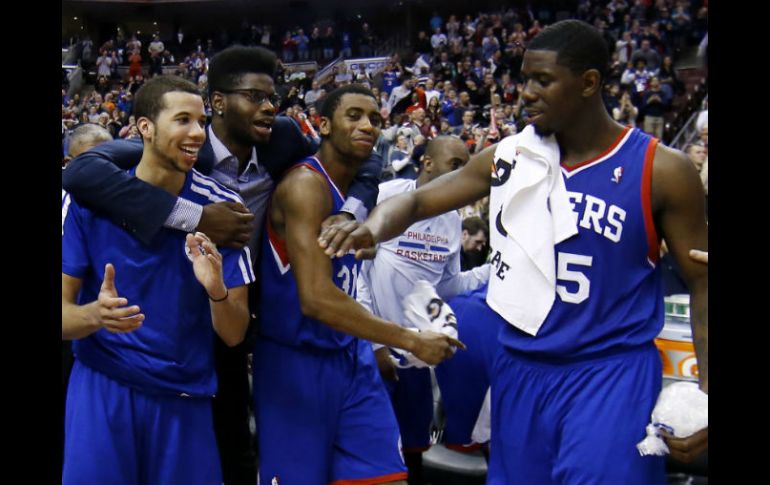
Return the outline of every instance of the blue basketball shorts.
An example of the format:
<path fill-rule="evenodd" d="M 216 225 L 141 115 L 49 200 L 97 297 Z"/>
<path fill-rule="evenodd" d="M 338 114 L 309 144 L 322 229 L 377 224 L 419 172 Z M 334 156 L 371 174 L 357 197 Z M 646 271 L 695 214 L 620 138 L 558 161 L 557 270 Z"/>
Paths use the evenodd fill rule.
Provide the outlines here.
<path fill-rule="evenodd" d="M 655 346 L 651 343 L 642 348 L 570 364 L 552 364 L 534 361 L 501 346 L 496 355 L 491 386 L 491 440 L 488 485 L 538 484 L 593 484 L 656 485 L 665 483 L 665 462 L 663 457 L 640 456 L 635 445 L 645 437 L 645 429 L 661 388 L 661 361 Z"/>
<path fill-rule="evenodd" d="M 458 330 L 458 338 L 467 346 L 467 350 L 458 350 L 452 358 L 435 367 L 435 372 L 441 393 L 443 408 L 446 421 L 444 435 L 444 442 L 447 447 L 459 451 L 471 451 L 479 448 L 478 444 L 472 443 L 471 436 L 489 386 L 491 369 L 495 353 L 498 346 L 498 334 L 501 327 L 505 322 L 499 315 L 489 308 L 485 301 L 486 290 L 477 290 L 454 297 L 449 303 L 457 318 Z"/>
<path fill-rule="evenodd" d="M 262 337 L 257 341 L 254 353 L 254 379 L 255 407 L 260 455 L 260 483 L 318 485 L 356 483 L 374 484 L 406 479 L 407 475 L 400 449 L 399 431 L 391 403 L 380 376 L 371 344 L 357 339 L 345 348 L 337 350 L 288 347 Z"/>
<path fill-rule="evenodd" d="M 147 394 L 117 382 L 83 364 L 76 360 L 69 381 L 66 405 L 64 462 L 62 478 L 62 485 L 79 485 L 108 484 L 112 485 L 177 484 L 222 485 L 219 456 L 212 422 L 211 399 Z"/>
<path fill-rule="evenodd" d="M 429 368 L 408 368 L 396 370 L 400 379 L 396 382 L 386 381 L 385 385 L 390 395 L 399 428 L 404 452 L 421 452 L 427 450 L 430 446 L 430 429 L 433 418 L 433 395 L 430 372 Z"/>

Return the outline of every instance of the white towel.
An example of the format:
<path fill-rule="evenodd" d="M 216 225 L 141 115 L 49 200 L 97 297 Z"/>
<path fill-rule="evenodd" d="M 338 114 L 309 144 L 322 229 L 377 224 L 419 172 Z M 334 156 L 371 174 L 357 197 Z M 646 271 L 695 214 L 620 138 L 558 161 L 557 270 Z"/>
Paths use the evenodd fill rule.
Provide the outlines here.
<path fill-rule="evenodd" d="M 495 152 L 495 160 L 501 159 L 515 164 L 507 181 L 501 186 L 492 188 L 491 211 L 501 206 L 499 222 L 508 236 L 499 235 L 493 226 L 492 249 L 501 252 L 502 259 L 510 268 L 505 279 L 491 277 L 487 302 L 510 323 L 531 335 L 535 335 L 550 311 L 555 297 L 556 275 L 554 245 L 577 234 L 577 216 L 570 205 L 560 167 L 560 152 L 554 136 L 539 137 L 530 125 L 519 134 L 502 141 Z"/>
<path fill-rule="evenodd" d="M 415 284 L 412 292 L 403 299 L 404 314 L 408 328 L 412 326 L 419 331 L 431 331 L 444 334 L 456 339 L 458 337 L 456 317 L 450 306 L 439 297 L 433 285 L 424 280 L 418 280 Z M 409 352 L 398 349 L 391 349 L 396 353 L 400 355 L 401 359 L 393 358 L 395 364 L 400 368 L 416 367 L 420 368 L 429 366 Z"/>

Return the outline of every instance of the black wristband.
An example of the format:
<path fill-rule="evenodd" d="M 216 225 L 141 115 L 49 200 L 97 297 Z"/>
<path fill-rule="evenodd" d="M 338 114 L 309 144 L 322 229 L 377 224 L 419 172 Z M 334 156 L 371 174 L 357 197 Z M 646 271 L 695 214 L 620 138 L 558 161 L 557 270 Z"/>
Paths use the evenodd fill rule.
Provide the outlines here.
<path fill-rule="evenodd" d="M 208 295 L 211 302 L 221 302 L 227 299 L 229 295 L 229 289 L 226 288 L 226 294 L 223 298 L 219 299 L 214 299 L 209 296 L 211 295 Z"/>

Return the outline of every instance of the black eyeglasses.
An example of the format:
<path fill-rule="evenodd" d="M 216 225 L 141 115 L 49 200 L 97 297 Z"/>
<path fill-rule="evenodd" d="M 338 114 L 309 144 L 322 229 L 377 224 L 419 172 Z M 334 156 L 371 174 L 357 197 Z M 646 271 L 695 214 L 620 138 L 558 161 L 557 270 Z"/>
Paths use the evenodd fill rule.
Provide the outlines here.
<path fill-rule="evenodd" d="M 249 89 L 234 89 L 232 90 L 221 90 L 220 92 L 227 94 L 238 94 L 243 96 L 250 102 L 254 104 L 261 104 L 267 101 L 269 101 L 272 105 L 277 107 L 280 103 L 281 98 L 276 94 L 269 95 L 265 91 Z"/>

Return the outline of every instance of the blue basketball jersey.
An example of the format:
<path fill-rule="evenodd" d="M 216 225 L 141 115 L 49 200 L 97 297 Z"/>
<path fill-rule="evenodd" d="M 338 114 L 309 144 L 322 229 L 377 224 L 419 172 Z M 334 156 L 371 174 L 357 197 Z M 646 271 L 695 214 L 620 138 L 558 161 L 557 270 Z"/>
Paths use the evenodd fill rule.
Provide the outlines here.
<path fill-rule="evenodd" d="M 162 228 L 149 244 L 142 243 L 130 233 L 108 219 L 78 204 L 69 194 L 63 193 L 62 206 L 62 273 L 83 280 L 77 304 L 85 304 L 97 299 L 103 279 L 106 262 L 115 266 L 115 284 L 119 296 L 127 298 L 129 305 L 139 305 L 146 318 L 141 327 L 130 333 L 114 334 L 102 329 L 86 337 L 73 342 L 73 351 L 80 362 L 127 386 L 149 393 L 201 396 L 212 396 L 216 391 L 216 377 L 214 367 L 214 338 L 209 299 L 203 286 L 197 281 L 186 249 L 184 232 Z M 179 197 L 204 205 L 219 201 L 242 202 L 238 195 L 209 178 L 192 169 L 187 175 Z M 245 285 L 255 280 L 248 248 L 241 250 L 218 248 L 223 257 L 224 283 L 229 288 Z"/>
<path fill-rule="evenodd" d="M 348 346 L 355 337 L 335 330 L 320 321 L 302 315 L 299 296 L 295 277 L 292 271 L 285 243 L 273 229 L 268 215 L 262 240 L 260 271 L 261 284 L 260 293 L 260 331 L 261 335 L 282 344 L 297 347 L 307 346 L 325 349 L 338 349 Z M 335 285 L 355 299 L 360 264 L 351 252 L 340 258 L 336 257 L 332 258 L 332 277 Z M 333 202 L 333 208 L 330 214 L 338 212 L 344 203 L 344 196 L 331 179 L 319 160 L 314 157 L 308 157 L 289 169 L 292 170 L 301 167 L 312 170 L 320 174 L 326 179 Z"/>
<path fill-rule="evenodd" d="M 569 198 L 577 215 L 578 234 L 556 245 L 556 298 L 548 316 L 535 337 L 506 324 L 500 334 L 500 341 L 510 349 L 523 352 L 532 357 L 560 360 L 588 357 L 637 347 L 652 342 L 663 326 L 663 290 L 658 261 L 659 243 L 652 217 L 650 192 L 653 160 L 657 141 L 639 130 L 627 128 L 610 148 L 596 158 L 571 168 L 562 167 Z M 493 221 L 491 230 L 498 230 Z"/>

